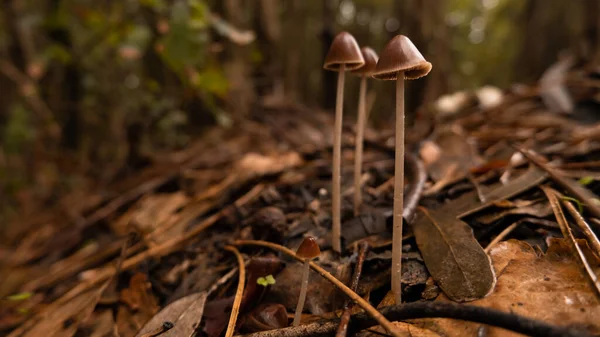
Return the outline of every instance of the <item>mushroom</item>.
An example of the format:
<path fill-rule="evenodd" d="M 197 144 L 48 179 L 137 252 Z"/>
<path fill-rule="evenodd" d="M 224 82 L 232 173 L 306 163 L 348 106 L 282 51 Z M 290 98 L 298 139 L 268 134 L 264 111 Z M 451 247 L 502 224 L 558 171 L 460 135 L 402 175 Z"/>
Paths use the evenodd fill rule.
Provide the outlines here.
<path fill-rule="evenodd" d="M 293 322 L 293 326 L 297 326 L 300 324 L 301 316 L 303 309 L 306 297 L 308 284 L 309 274 L 309 264 L 310 260 L 315 258 L 320 255 L 320 249 L 315 238 L 310 236 L 305 238 L 298 248 L 296 252 L 296 256 L 304 259 L 301 283 L 301 288 Z"/>
<path fill-rule="evenodd" d="M 391 283 L 396 303 L 401 304 L 401 274 L 403 203 L 404 181 L 404 122 L 405 118 L 404 107 L 404 79 L 410 80 L 419 78 L 428 74 L 432 67 L 431 63 L 427 62 L 408 37 L 401 35 L 397 35 L 388 43 L 381 54 L 373 77 L 382 80 L 396 80 L 396 115 L 395 148 L 395 174 L 394 189 L 392 257 Z"/>
<path fill-rule="evenodd" d="M 349 71 L 359 68 L 364 64 L 364 60 L 357 43 L 353 36 L 346 32 L 340 32 L 334 39 L 327 54 L 324 65 L 324 69 L 330 70 L 338 72 L 338 76 L 334 130 L 333 153 L 332 184 L 332 247 L 335 252 L 341 252 L 341 150 L 342 123 L 343 113 L 343 95 L 345 71 Z"/>
<path fill-rule="evenodd" d="M 359 209 L 362 202 L 362 196 L 360 183 L 362 172 L 363 142 L 365 125 L 366 125 L 366 97 L 367 77 L 370 77 L 374 73 L 378 59 L 378 56 L 372 48 L 368 47 L 362 47 L 361 51 L 365 64 L 361 67 L 351 72 L 358 75 L 361 77 L 359 96 L 357 125 L 355 141 L 354 184 L 354 215 L 359 216 Z"/>

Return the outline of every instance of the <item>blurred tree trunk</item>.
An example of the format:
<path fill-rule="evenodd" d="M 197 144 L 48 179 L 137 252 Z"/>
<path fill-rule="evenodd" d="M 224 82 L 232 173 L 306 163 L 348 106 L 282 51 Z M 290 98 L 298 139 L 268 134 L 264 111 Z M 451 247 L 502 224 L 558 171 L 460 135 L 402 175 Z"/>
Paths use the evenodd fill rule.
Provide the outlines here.
<path fill-rule="evenodd" d="M 263 96 L 269 94 L 274 94 L 282 80 L 282 68 L 283 70 L 282 54 L 280 48 L 282 31 L 281 30 L 281 18 L 280 13 L 279 0 L 261 0 L 256 3 L 257 8 L 256 13 L 257 41 L 261 56 L 261 60 L 257 70 L 258 83 L 256 83 L 256 88 L 258 96 Z"/>
<path fill-rule="evenodd" d="M 586 6 L 584 6 L 585 14 L 585 25 L 583 34 L 585 41 L 585 49 L 588 54 L 587 59 L 595 63 L 600 63 L 600 0 L 591 0 L 586 2 Z"/>
<path fill-rule="evenodd" d="M 335 14 L 332 0 L 323 0 L 322 3 L 323 9 L 321 38 L 322 52 L 321 57 L 324 61 L 335 35 Z M 328 109 L 332 109 L 335 107 L 336 85 L 336 74 L 337 73 L 323 69 L 321 70 L 322 76 L 322 95 L 321 100 L 323 108 Z"/>
<path fill-rule="evenodd" d="M 248 46 L 240 46 L 233 43 L 227 43 L 227 61 L 225 61 L 225 72 L 230 84 L 230 89 L 228 102 L 236 117 L 243 117 L 248 115 L 250 107 L 255 100 L 256 95 L 254 89 L 252 75 L 252 63 L 248 56 Z M 249 18 L 245 17 L 245 13 L 252 13 L 247 10 L 248 3 L 241 0 L 224 0 L 224 5 L 225 19 L 236 27 L 242 29 L 248 28 L 247 25 Z"/>
<path fill-rule="evenodd" d="M 581 48 L 577 45 L 582 41 L 576 32 L 581 31 L 581 24 L 586 21 L 581 16 L 588 7 L 593 5 L 597 0 L 578 2 L 558 0 L 528 0 L 523 17 L 521 18 L 524 35 L 520 54 L 517 59 L 518 66 L 515 70 L 515 80 L 523 82 L 532 82 L 537 80 L 548 67 L 556 61 L 558 52 L 569 49 L 576 53 Z"/>

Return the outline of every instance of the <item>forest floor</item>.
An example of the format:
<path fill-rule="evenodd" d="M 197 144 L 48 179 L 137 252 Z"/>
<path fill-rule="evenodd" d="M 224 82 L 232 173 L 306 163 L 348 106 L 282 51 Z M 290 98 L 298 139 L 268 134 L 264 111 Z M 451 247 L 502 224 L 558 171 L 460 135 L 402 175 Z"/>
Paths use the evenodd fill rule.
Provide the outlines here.
<path fill-rule="evenodd" d="M 81 190 L 65 197 L 55 209 L 45 210 L 10 226 L 0 252 L 0 334 L 11 336 L 217 336 L 252 333 L 256 336 L 316 336 L 354 334 L 408 336 L 508 336 L 522 334 L 543 336 L 600 335 L 600 283 L 597 276 L 600 271 L 600 206 L 595 193 L 600 192 L 600 79 L 600 68 L 567 70 L 559 63 L 535 86 L 515 86 L 490 104 L 487 91 L 455 94 L 438 101 L 438 111 L 419 115 L 407 134 L 405 230 L 402 282 L 404 305 L 393 305 L 390 282 L 394 155 L 393 130 L 366 130 L 360 215 L 353 215 L 353 187 L 354 125 L 345 124 L 343 140 L 343 255 L 333 252 L 330 245 L 331 116 L 296 104 L 275 104 L 258 106 L 248 120 L 234 130 L 214 129 L 187 148 L 157 162 L 124 180 L 96 191 Z M 323 253 L 314 261 L 301 327 L 289 327 L 299 295 L 302 264 L 294 260 L 294 251 L 306 236 L 315 237 Z M 365 298 L 356 307 L 348 304 L 347 292 Z M 328 272 L 351 289 L 343 289 L 322 276 Z M 371 318 L 370 304 L 384 316 Z M 386 330 L 379 326 L 386 318 L 394 322 Z M 238 274 L 246 279 L 239 288 Z M 238 319 L 229 327 L 230 315 Z"/>

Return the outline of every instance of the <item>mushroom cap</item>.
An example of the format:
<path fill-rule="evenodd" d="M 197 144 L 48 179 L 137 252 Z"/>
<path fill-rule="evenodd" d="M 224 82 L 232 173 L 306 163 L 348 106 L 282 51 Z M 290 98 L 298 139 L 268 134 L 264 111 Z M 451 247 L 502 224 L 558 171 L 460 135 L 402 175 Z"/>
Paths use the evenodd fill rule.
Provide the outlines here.
<path fill-rule="evenodd" d="M 302 242 L 295 253 L 298 257 L 311 259 L 320 256 L 320 249 L 315 238 L 308 235 Z"/>
<path fill-rule="evenodd" d="M 364 76 L 371 76 L 375 71 L 377 64 L 378 58 L 379 58 L 377 54 L 372 48 L 368 47 L 364 47 L 360 49 L 365 62 L 363 66 L 352 71 L 352 73 Z"/>
<path fill-rule="evenodd" d="M 335 71 L 339 71 L 340 65 L 344 64 L 346 70 L 350 71 L 361 67 L 365 62 L 355 38 L 349 32 L 341 32 L 335 37 L 325 58 L 324 69 Z"/>
<path fill-rule="evenodd" d="M 431 63 L 427 62 L 422 55 L 409 38 L 403 35 L 397 35 L 387 44 L 380 57 L 373 77 L 377 79 L 386 80 L 396 80 L 398 72 L 404 72 L 404 78 L 409 80 L 419 78 L 427 75 L 430 71 L 432 67 Z"/>

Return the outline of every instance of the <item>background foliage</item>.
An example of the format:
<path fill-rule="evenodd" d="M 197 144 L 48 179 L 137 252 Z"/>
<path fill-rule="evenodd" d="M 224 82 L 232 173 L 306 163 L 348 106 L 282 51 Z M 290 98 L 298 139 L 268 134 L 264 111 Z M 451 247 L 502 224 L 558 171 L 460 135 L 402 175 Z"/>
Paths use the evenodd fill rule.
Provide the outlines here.
<path fill-rule="evenodd" d="M 112 1 L 74 0 L 4 0 L 0 10 L 0 177 L 0 215 L 5 216 L 30 212 L 40 205 L 51 204 L 62 194 L 87 184 L 105 184 L 161 158 L 162 153 L 186 146 L 193 137 L 215 124 L 232 127 L 243 120 L 257 103 L 283 98 L 316 107 L 332 108 L 335 74 L 323 72 L 321 67 L 324 54 L 335 33 L 345 29 L 354 34 L 359 42 L 380 50 L 389 38 L 400 33 L 408 35 L 434 65 L 434 72 L 424 80 L 409 84 L 408 105 L 412 113 L 444 93 L 491 84 L 505 88 L 515 81 L 533 82 L 555 60 L 559 51 L 568 48 L 579 54 L 590 53 L 590 45 L 598 44 L 599 14 L 598 2 L 550 0 L 409 0 L 403 1 L 381 0 L 134 0 Z M 393 102 L 392 86 L 372 81 L 373 122 L 388 123 Z M 349 81 L 348 114 L 352 119 L 358 81 Z"/>

